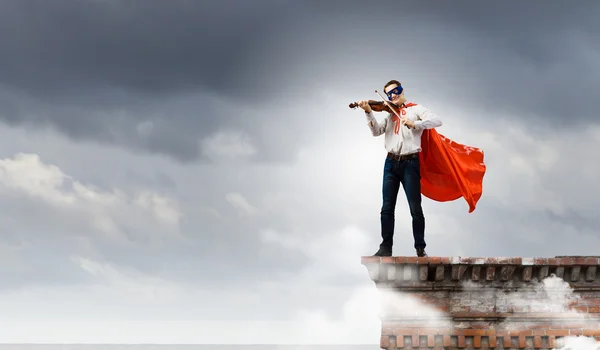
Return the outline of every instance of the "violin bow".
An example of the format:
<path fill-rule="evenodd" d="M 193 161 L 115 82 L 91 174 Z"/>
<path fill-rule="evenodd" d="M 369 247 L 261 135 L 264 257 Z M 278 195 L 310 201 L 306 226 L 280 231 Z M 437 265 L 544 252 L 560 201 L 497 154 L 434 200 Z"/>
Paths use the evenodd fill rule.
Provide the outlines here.
<path fill-rule="evenodd" d="M 405 119 L 400 116 L 399 114 L 389 103 L 377 90 L 374 91 L 381 97 L 383 102 L 389 107 L 391 111 L 393 111 L 396 115 L 401 121 L 403 125 L 407 125 L 405 123 Z"/>

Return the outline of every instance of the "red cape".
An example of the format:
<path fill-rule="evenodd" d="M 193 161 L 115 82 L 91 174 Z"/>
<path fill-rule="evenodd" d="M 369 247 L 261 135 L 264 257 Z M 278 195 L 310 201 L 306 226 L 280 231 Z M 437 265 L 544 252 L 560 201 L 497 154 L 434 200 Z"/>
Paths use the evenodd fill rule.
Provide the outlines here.
<path fill-rule="evenodd" d="M 482 194 L 483 179 L 486 169 L 483 151 L 477 148 L 459 144 L 438 133 L 435 129 L 427 129 L 423 131 L 421 143 L 422 150 L 420 154 L 421 168 L 421 191 L 424 196 L 433 200 L 441 202 L 452 201 L 464 196 L 469 206 L 469 213 L 473 212 Z"/>

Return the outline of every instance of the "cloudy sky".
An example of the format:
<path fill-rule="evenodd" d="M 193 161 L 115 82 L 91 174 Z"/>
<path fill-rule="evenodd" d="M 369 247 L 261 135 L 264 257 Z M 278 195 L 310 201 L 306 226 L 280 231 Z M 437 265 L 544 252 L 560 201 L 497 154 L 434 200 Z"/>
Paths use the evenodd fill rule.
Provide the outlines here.
<path fill-rule="evenodd" d="M 600 190 L 596 180 L 599 172 L 600 120 L 596 103 L 600 85 L 600 2 L 508 1 L 504 2 L 447 1 L 213 1 L 5 0 L 0 3 L 0 228 L 0 342 L 379 343 L 376 291 L 359 259 L 376 252 L 380 239 L 381 178 L 385 153 L 382 138 L 371 137 L 363 111 L 348 109 L 349 102 L 375 98 L 387 80 L 401 80 L 408 99 L 434 110 L 445 122 L 438 131 L 455 141 L 481 148 L 488 168 L 482 198 L 471 215 L 464 199 L 442 204 L 425 199 L 427 253 L 437 256 L 523 256 L 598 255 Z M 397 208 L 395 255 L 414 255 L 408 206 L 401 196 Z"/>

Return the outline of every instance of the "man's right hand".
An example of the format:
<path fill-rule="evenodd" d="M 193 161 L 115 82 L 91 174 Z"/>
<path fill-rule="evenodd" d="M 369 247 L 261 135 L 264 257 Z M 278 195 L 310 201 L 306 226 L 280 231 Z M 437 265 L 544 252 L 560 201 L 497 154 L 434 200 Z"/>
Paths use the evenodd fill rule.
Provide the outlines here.
<path fill-rule="evenodd" d="M 358 102 L 358 106 L 364 110 L 364 111 L 368 113 L 372 112 L 372 110 L 367 100 L 362 100 Z"/>

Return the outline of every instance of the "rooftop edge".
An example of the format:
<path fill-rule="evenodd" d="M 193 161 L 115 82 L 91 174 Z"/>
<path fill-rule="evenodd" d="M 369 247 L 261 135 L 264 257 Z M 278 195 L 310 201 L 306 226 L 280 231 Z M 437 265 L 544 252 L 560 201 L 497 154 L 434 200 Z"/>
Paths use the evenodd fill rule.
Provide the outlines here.
<path fill-rule="evenodd" d="M 567 266 L 576 265 L 580 266 L 585 265 L 589 266 L 594 265 L 600 265 L 600 256 L 557 256 L 553 258 L 535 257 L 472 257 L 452 256 L 448 257 L 434 256 L 425 257 L 407 256 L 375 257 L 377 256 L 361 256 L 361 264 L 365 265 L 378 264 L 405 264 L 428 265 L 522 265 L 526 266 L 530 265 L 539 266 Z"/>

